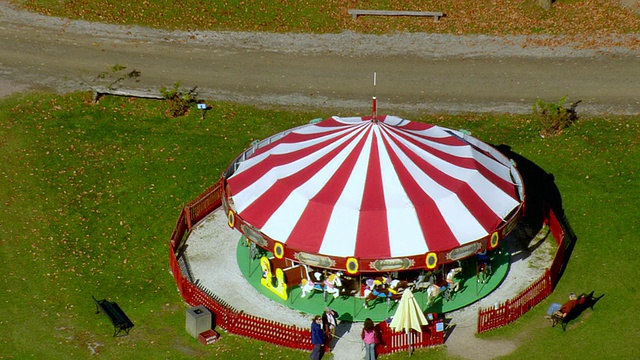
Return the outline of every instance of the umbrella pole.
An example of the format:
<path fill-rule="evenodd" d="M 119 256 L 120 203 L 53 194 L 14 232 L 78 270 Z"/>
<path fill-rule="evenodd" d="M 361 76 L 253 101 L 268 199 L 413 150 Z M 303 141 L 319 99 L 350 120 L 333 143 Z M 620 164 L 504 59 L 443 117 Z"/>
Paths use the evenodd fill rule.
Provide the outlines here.
<path fill-rule="evenodd" d="M 412 354 L 411 346 L 412 342 L 411 329 L 409 329 L 407 333 L 408 337 L 408 348 L 409 356 L 413 355 Z"/>

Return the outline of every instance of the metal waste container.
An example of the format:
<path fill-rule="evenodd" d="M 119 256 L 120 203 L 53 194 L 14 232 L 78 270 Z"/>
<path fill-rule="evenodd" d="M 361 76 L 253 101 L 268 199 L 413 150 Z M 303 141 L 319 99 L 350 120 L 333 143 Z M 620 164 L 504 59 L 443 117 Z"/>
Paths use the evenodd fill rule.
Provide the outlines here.
<path fill-rule="evenodd" d="M 211 329 L 212 325 L 212 315 L 210 311 L 202 305 L 198 305 L 187 310 L 186 315 L 186 331 L 193 337 L 197 339 L 200 333 Z"/>

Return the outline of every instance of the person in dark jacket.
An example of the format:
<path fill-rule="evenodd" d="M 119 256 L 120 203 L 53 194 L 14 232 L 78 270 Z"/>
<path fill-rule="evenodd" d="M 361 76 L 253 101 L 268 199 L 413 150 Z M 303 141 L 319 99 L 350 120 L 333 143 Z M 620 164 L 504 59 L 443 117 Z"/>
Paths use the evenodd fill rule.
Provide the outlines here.
<path fill-rule="evenodd" d="M 335 332 L 339 315 L 335 310 L 333 310 L 329 307 L 325 307 L 324 311 L 322 315 L 322 320 L 323 328 L 325 332 L 325 336 L 326 348 L 331 352 L 331 344 L 332 340 L 335 335 Z"/>
<path fill-rule="evenodd" d="M 311 325 L 311 340 L 314 346 L 312 352 L 310 356 L 310 360 L 319 360 L 323 357 L 324 353 L 325 337 L 325 333 L 322 327 L 322 318 L 320 315 L 316 315 Z"/>

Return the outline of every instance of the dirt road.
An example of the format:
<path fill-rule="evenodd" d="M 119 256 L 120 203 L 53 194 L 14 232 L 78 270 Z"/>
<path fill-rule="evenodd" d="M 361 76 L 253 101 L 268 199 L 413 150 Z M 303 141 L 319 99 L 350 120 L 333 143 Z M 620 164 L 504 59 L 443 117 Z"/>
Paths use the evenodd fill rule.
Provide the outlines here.
<path fill-rule="evenodd" d="M 142 73 L 137 82 L 129 81 L 122 86 L 155 89 L 180 82 L 183 87 L 197 86 L 201 99 L 228 100 L 259 105 L 301 108 L 321 108 L 326 115 L 352 115 L 370 112 L 372 95 L 379 99 L 379 112 L 399 114 L 477 112 L 529 113 L 536 98 L 554 102 L 567 94 L 568 101 L 583 100 L 577 111 L 583 114 L 640 114 L 640 51 L 621 48 L 578 50 L 580 44 L 552 47 L 533 46 L 530 38 L 516 36 L 503 38 L 481 36 L 465 37 L 432 34 L 364 35 L 349 33 L 322 35 L 219 32 L 170 32 L 146 28 L 106 25 L 46 17 L 14 10 L 0 1 L 0 96 L 27 88 L 60 91 L 86 90 L 109 81 L 97 77 L 117 64 Z M 375 71 L 377 81 L 374 89 L 372 77 Z"/>

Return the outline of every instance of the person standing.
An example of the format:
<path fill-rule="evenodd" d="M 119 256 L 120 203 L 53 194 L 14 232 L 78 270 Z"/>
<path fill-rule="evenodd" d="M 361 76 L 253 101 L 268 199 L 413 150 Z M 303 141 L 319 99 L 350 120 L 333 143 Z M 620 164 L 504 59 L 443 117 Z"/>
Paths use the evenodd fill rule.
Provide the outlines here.
<path fill-rule="evenodd" d="M 326 338 L 326 345 L 328 350 L 331 351 L 331 342 L 335 334 L 335 330 L 337 326 L 337 320 L 339 316 L 337 312 L 333 310 L 329 307 L 325 307 L 322 317 L 323 328 L 325 332 Z"/>
<path fill-rule="evenodd" d="M 364 342 L 365 346 L 365 360 L 376 360 L 375 346 L 378 342 L 378 338 L 376 332 L 375 326 L 372 319 L 368 318 L 364 320 L 363 329 L 361 333 L 361 337 Z"/>
<path fill-rule="evenodd" d="M 316 315 L 311 325 L 311 341 L 314 346 L 311 354 L 310 355 L 310 360 L 321 360 L 324 354 L 325 338 L 325 334 L 322 327 L 322 318 L 320 315 Z"/>

